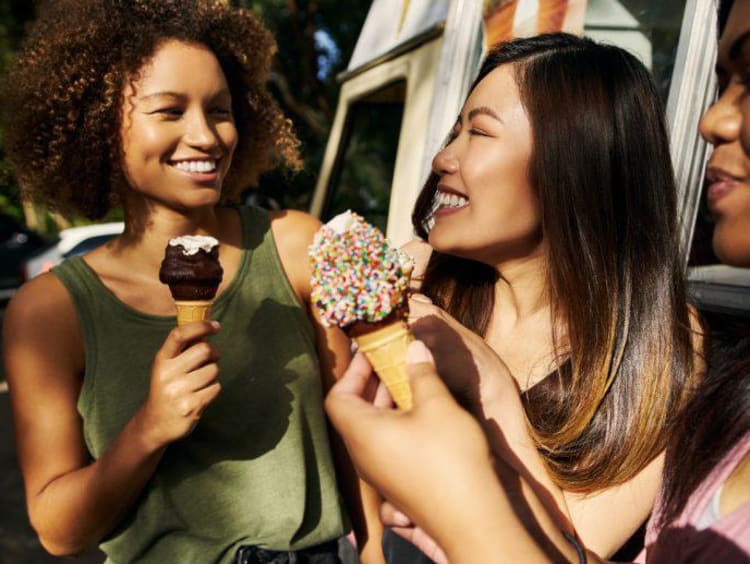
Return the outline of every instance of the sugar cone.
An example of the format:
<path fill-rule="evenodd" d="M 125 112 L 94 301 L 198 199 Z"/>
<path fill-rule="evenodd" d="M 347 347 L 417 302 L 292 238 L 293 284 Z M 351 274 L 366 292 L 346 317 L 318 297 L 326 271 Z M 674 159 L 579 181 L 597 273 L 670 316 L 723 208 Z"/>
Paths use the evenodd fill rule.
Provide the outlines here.
<path fill-rule="evenodd" d="M 196 321 L 209 320 L 212 300 L 204 300 L 182 301 L 176 300 L 175 303 L 177 310 L 177 325 L 180 326 Z"/>
<path fill-rule="evenodd" d="M 406 366 L 406 358 L 408 345 L 413 339 L 405 321 L 400 320 L 366 333 L 353 336 L 360 350 L 365 354 L 380 378 L 385 384 L 390 394 L 399 408 L 408 412 L 412 406 L 412 396 Z"/>

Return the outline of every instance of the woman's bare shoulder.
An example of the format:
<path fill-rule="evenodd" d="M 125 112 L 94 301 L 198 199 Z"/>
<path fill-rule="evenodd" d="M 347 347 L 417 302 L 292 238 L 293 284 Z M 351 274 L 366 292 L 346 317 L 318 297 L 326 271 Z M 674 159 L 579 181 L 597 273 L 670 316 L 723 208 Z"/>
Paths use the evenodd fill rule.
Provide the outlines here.
<path fill-rule="evenodd" d="M 307 213 L 295 210 L 269 212 L 271 227 L 279 256 L 287 276 L 299 298 L 303 303 L 307 303 L 309 299 L 311 270 L 307 252 L 314 235 L 321 223 L 318 219 Z"/>
<path fill-rule="evenodd" d="M 57 276 L 52 273 L 44 273 L 23 284 L 8 304 L 4 318 L 4 324 L 11 323 L 17 324 L 32 321 L 37 324 L 40 319 L 46 322 L 54 323 L 58 319 L 66 320 L 71 316 L 74 320 L 76 316 L 71 297 Z"/>
<path fill-rule="evenodd" d="M 44 273 L 23 285 L 9 303 L 3 319 L 3 345 L 6 364 L 10 372 L 14 372 L 13 367 L 50 359 L 63 365 L 77 366 L 82 363 L 82 339 L 78 317 L 70 295 L 58 278 L 53 273 Z"/>
<path fill-rule="evenodd" d="M 720 511 L 721 515 L 725 515 L 750 502 L 750 453 L 747 453 L 723 485 L 720 501 Z"/>
<path fill-rule="evenodd" d="M 317 229 L 321 226 L 321 222 L 315 217 L 305 212 L 295 210 L 269 211 L 269 217 L 274 236 L 279 247 L 283 247 L 287 250 L 302 250 L 306 251 Z"/>

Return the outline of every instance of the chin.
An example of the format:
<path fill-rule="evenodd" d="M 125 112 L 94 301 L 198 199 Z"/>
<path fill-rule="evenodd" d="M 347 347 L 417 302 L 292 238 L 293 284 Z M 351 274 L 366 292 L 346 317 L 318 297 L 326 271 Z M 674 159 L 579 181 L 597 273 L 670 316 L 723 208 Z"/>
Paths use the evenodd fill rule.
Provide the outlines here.
<path fill-rule="evenodd" d="M 739 267 L 750 268 L 750 229 L 746 228 L 741 230 L 733 229 L 722 229 L 717 226 L 713 239 L 713 246 L 714 252 L 721 262 L 728 265 Z"/>

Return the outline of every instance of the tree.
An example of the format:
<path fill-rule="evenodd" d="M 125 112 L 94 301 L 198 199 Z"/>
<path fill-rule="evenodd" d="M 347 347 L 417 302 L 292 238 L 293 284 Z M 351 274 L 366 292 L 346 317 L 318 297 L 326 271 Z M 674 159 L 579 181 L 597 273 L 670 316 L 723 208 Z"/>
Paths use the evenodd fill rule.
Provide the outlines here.
<path fill-rule="evenodd" d="M 283 170 L 271 173 L 263 177 L 255 194 L 262 203 L 273 199 L 283 208 L 306 209 L 309 205 L 338 100 L 339 85 L 336 76 L 346 68 L 370 5 L 371 0 L 267 0 L 261 1 L 235 0 L 234 4 L 250 8 L 264 21 L 277 39 L 278 53 L 273 62 L 270 87 L 285 112 L 292 120 L 302 144 L 302 152 L 305 166 L 303 171 L 295 175 Z"/>
<path fill-rule="evenodd" d="M 34 6 L 32 2 L 8 0 L 0 0 L 0 74 L 4 72 L 11 62 L 23 36 L 26 23 L 34 17 Z M 20 200 L 19 190 L 6 161 L 2 149 L 2 133 L 0 130 L 0 213 L 8 214 L 33 225 L 36 218 L 28 207 L 26 211 L 26 217 L 24 217 L 24 209 Z"/>

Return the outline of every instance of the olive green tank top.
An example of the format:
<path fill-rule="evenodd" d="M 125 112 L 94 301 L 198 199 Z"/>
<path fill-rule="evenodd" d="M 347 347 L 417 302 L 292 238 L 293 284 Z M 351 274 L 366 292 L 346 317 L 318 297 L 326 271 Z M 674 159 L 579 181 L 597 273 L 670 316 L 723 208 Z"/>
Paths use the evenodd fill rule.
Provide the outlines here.
<path fill-rule="evenodd" d="M 213 339 L 221 353 L 219 366 L 222 389 L 218 398 L 207 408 L 195 430 L 185 438 L 168 446 L 156 471 L 131 512 L 100 546 L 113 563 L 231 563 L 240 544 L 279 550 L 300 549 L 342 536 L 348 527 L 336 485 L 322 404 L 323 400 L 314 331 L 283 270 L 265 211 L 244 207 L 240 210 L 243 228 L 243 251 L 238 273 L 213 304 L 212 318 L 221 322 L 221 332 Z M 81 323 L 85 349 L 85 373 L 78 403 L 87 447 L 94 460 L 103 453 L 148 396 L 151 361 L 176 322 L 175 316 L 155 316 L 136 311 L 114 296 L 80 257 L 73 257 L 53 270 L 71 295 Z"/>

